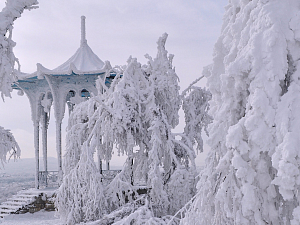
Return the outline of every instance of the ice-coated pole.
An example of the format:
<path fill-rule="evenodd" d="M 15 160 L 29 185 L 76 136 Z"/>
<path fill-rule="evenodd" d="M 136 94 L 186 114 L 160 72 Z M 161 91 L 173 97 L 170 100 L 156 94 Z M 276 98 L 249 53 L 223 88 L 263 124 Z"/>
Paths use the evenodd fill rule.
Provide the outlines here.
<path fill-rule="evenodd" d="M 85 18 L 85 16 L 81 16 L 81 45 L 85 44 L 87 42 L 86 39 L 85 23 L 86 16 Z"/>

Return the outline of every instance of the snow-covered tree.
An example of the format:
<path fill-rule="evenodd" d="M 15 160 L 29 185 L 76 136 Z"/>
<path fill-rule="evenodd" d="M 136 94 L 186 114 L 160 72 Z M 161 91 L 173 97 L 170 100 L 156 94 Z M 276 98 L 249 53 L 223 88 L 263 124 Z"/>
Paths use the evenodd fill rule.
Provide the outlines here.
<path fill-rule="evenodd" d="M 61 205 L 70 197 L 65 190 L 70 190 L 78 188 L 79 183 L 84 182 L 79 179 L 70 181 L 73 173 L 78 173 L 80 168 L 78 166 L 85 151 L 96 152 L 102 160 L 111 160 L 114 147 L 118 154 L 126 154 L 128 157 L 121 173 L 116 176 L 107 187 L 102 183 L 92 185 L 102 185 L 105 201 L 107 202 L 106 209 L 108 213 L 125 205 L 127 201 L 132 202 L 138 196 L 135 185 L 139 181 L 144 181 L 147 186 L 148 209 L 154 217 L 162 217 L 168 214 L 173 214 L 185 204 L 194 194 L 195 186 L 196 167 L 194 160 L 196 156 L 193 145 L 197 143 L 197 148 L 202 149 L 202 139 L 196 132 L 201 132 L 211 118 L 207 116 L 209 93 L 194 86 L 185 91 L 184 95 L 179 94 L 178 78 L 172 64 L 173 55 L 168 55 L 164 45 L 168 35 L 164 34 L 158 41 L 158 53 L 154 59 L 147 55 L 148 63 L 142 66 L 135 58 L 130 57 L 126 66 L 112 68 L 108 66 L 106 75 L 101 77 L 97 80 L 98 95 L 76 106 L 70 117 L 67 138 L 67 152 L 65 156 L 65 166 L 64 182 L 59 191 L 57 203 Z M 184 101 L 185 109 L 189 114 L 186 119 L 190 124 L 183 134 L 175 134 L 171 132 L 179 123 L 178 111 Z M 60 212 L 64 214 L 76 209 L 76 214 L 81 214 L 79 210 L 70 205 L 65 205 Z M 110 76 L 114 73 L 115 77 L 109 88 L 105 84 L 105 79 Z M 200 104 L 190 109 L 186 109 L 195 102 Z M 69 214 L 71 218 L 75 217 L 75 213 Z M 62 218 L 67 221 L 66 214 Z M 76 196 L 77 200 L 84 197 Z M 141 212 L 145 209 L 140 207 Z"/>
<path fill-rule="evenodd" d="M 209 143 L 211 150 L 206 160 L 206 167 L 201 173 L 197 196 L 191 205 L 185 217 L 180 223 L 185 224 L 299 224 L 299 168 L 300 164 L 298 146 L 300 128 L 297 114 L 299 110 L 299 60 L 300 56 L 299 15 L 299 1 L 238 0 L 229 2 L 226 11 L 221 35 L 215 46 L 214 62 L 206 71 L 209 89 L 212 94 L 210 115 L 214 116 L 214 121 L 209 128 Z"/>

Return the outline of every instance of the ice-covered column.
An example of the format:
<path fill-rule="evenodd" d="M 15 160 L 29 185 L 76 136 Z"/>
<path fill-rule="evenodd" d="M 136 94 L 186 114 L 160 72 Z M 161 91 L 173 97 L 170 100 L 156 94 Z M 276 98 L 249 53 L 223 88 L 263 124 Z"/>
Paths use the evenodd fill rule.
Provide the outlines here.
<path fill-rule="evenodd" d="M 34 140 L 35 156 L 35 165 L 36 163 L 35 170 L 35 188 L 38 189 L 39 189 L 39 123 L 38 121 L 34 121 Z"/>
<path fill-rule="evenodd" d="M 48 114 L 47 112 L 43 112 L 44 114 L 42 120 L 42 137 L 43 155 L 44 166 L 45 176 L 45 186 L 47 187 L 48 185 L 47 174 L 48 176 L 47 159 L 47 138 L 48 120 Z"/>
<path fill-rule="evenodd" d="M 40 181 L 39 172 L 39 125 L 41 117 L 41 114 L 43 111 L 41 100 L 45 92 L 50 92 L 50 90 L 47 81 L 46 81 L 42 79 L 34 79 L 29 82 L 20 82 L 16 84 L 27 96 L 29 100 L 31 109 L 31 118 L 33 122 L 34 130 L 34 138 L 35 160 L 35 188 L 39 189 L 39 179 Z"/>
<path fill-rule="evenodd" d="M 58 161 L 58 165 L 59 181 L 61 183 L 63 174 L 62 170 L 62 136 L 61 129 L 62 121 L 64 117 L 66 98 L 67 93 L 64 89 L 64 87 L 61 83 L 61 79 L 57 78 L 58 77 L 53 77 L 49 75 L 45 75 L 45 77 L 51 89 L 51 91 L 53 99 L 54 112 L 56 128 L 56 148 Z"/>
<path fill-rule="evenodd" d="M 61 125 L 62 125 L 61 121 L 56 121 L 56 146 L 58 161 L 58 166 L 59 178 L 60 182 L 61 182 L 63 174 L 62 173 L 62 144 Z"/>

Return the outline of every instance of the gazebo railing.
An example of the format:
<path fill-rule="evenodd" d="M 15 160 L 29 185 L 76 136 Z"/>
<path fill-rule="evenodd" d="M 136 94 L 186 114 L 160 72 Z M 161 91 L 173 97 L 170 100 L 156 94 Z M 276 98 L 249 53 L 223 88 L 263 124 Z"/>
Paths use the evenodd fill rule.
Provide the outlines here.
<path fill-rule="evenodd" d="M 117 174 L 121 172 L 121 170 L 102 170 L 103 179 L 103 183 L 104 185 L 108 185 L 114 178 Z"/>
<path fill-rule="evenodd" d="M 59 186 L 58 179 L 58 171 L 39 171 L 39 186 L 50 187 L 57 187 Z"/>
<path fill-rule="evenodd" d="M 58 171 L 39 171 L 39 186 L 42 187 L 57 187 L 59 186 Z M 114 177 L 119 173 L 122 171 L 120 170 L 102 170 L 103 180 L 105 185 L 109 184 Z"/>

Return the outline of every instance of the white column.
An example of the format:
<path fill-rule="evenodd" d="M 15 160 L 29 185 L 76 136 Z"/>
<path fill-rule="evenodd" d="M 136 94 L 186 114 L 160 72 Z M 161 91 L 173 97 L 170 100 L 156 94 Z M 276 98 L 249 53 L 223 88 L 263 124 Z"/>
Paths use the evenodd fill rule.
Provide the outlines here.
<path fill-rule="evenodd" d="M 35 160 L 36 164 L 35 173 L 35 188 L 38 189 L 39 189 L 39 122 L 35 121 L 34 124 L 34 139 L 35 155 Z"/>
<path fill-rule="evenodd" d="M 43 121 L 42 128 L 42 137 L 43 153 L 44 168 L 45 174 L 45 185 L 47 188 L 48 184 L 47 177 L 48 173 L 47 162 L 47 137 L 48 121 L 48 116 L 47 112 L 44 112 L 44 114 L 42 118 L 42 123 Z"/>
<path fill-rule="evenodd" d="M 63 176 L 62 171 L 62 145 L 61 141 L 62 143 L 61 134 L 61 121 L 56 121 L 56 146 L 58 162 L 58 168 L 59 180 L 61 183 L 62 179 L 62 174 Z"/>

